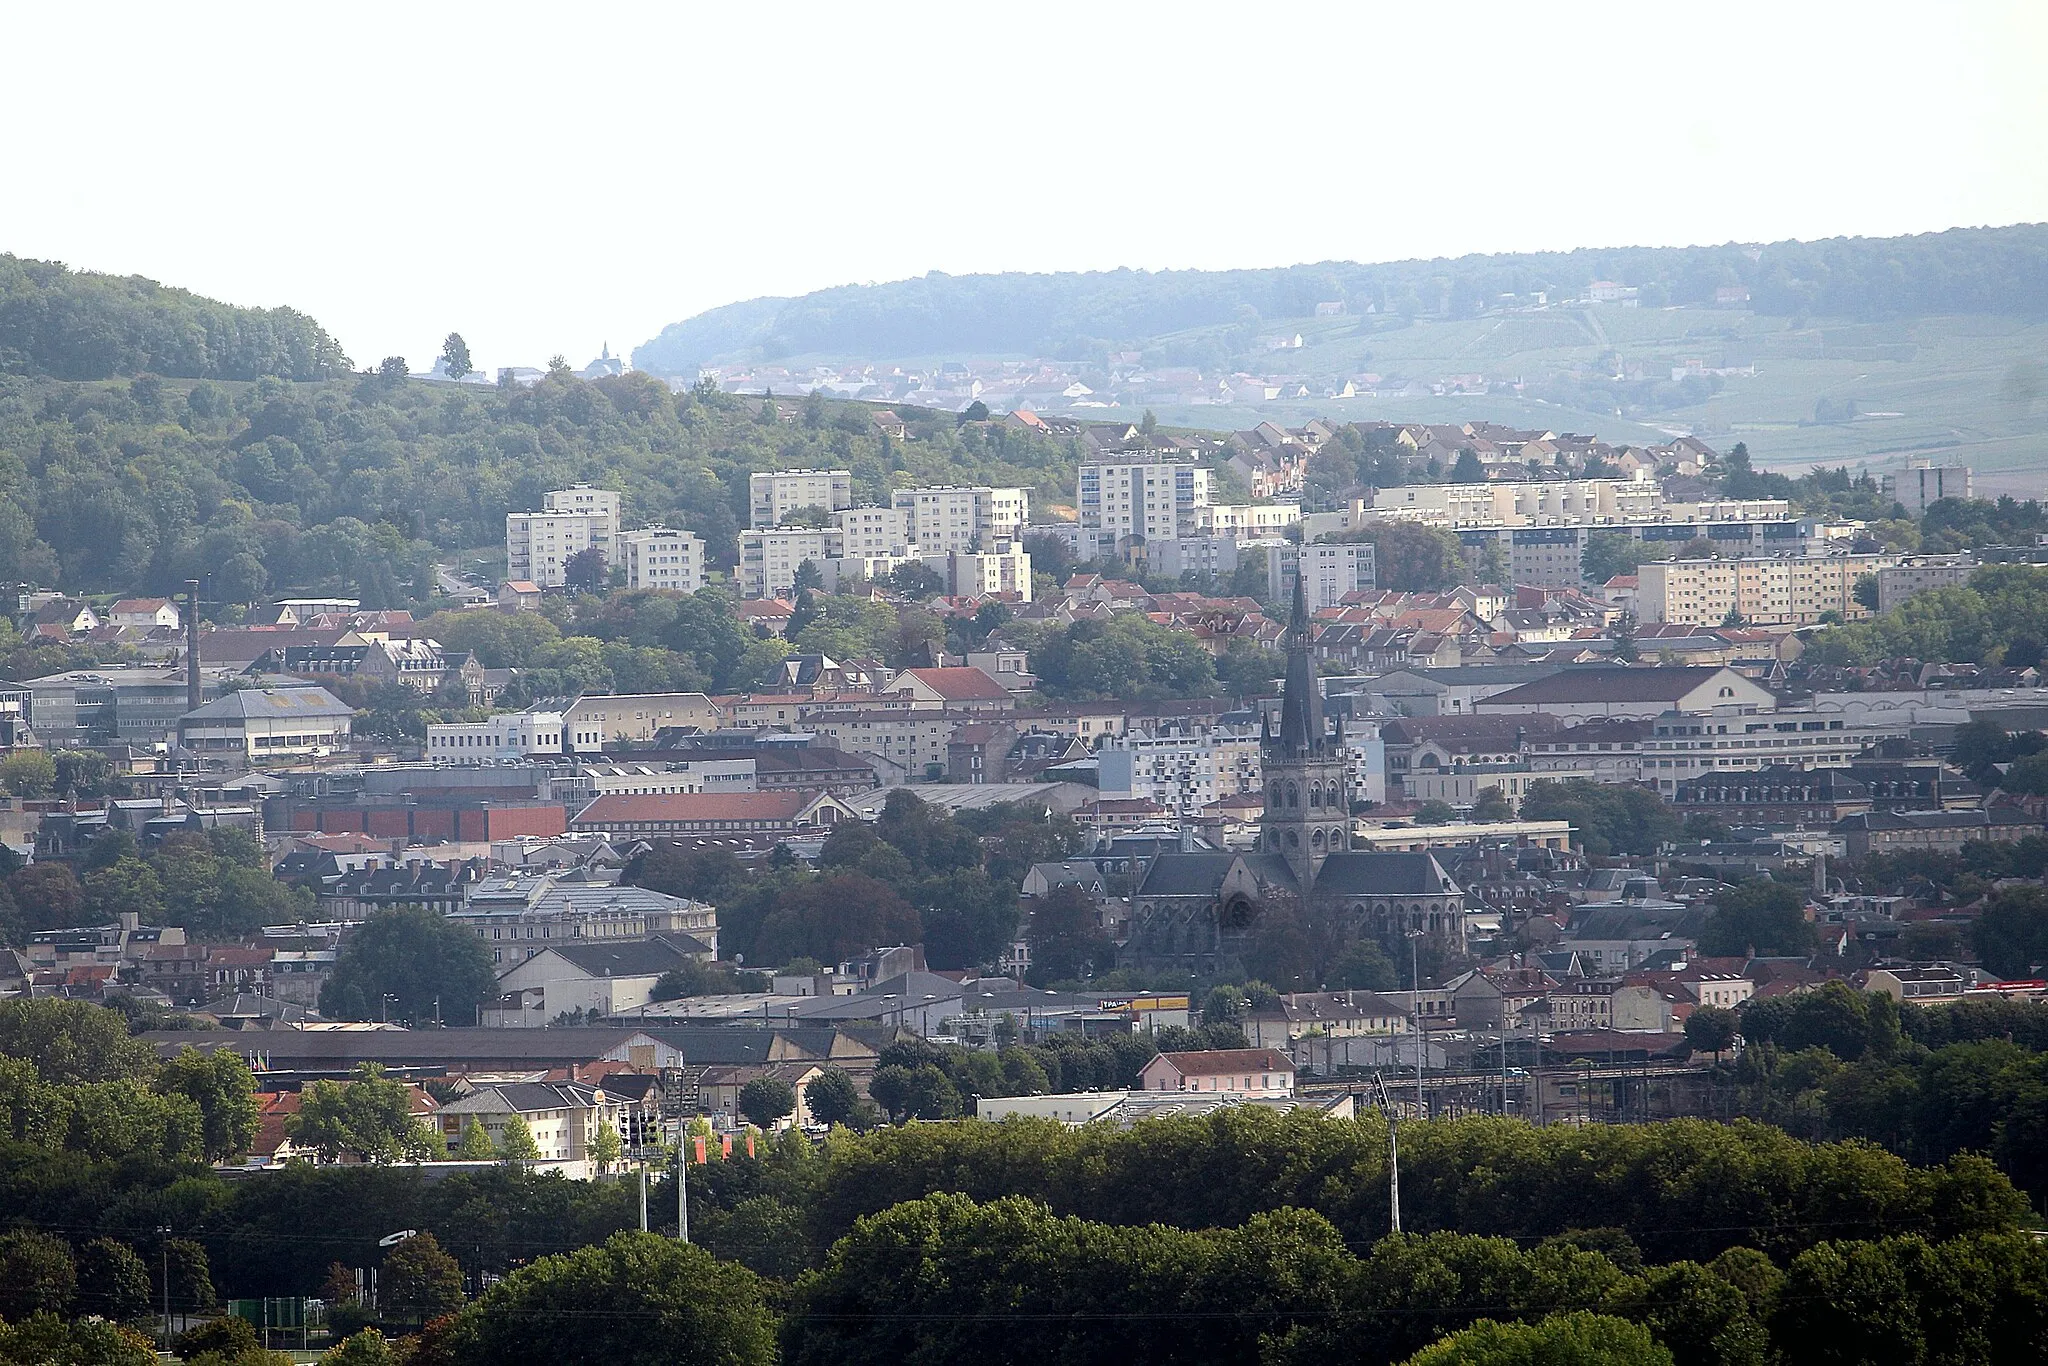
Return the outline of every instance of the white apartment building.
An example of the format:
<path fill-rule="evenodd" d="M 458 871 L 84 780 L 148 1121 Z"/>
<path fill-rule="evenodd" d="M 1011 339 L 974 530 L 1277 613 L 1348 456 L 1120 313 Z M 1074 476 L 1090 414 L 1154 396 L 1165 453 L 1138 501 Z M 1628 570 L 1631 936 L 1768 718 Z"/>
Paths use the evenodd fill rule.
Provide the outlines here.
<path fill-rule="evenodd" d="M 498 715 L 481 722 L 428 724 L 425 757 L 431 762 L 458 765 L 477 765 L 525 760 L 540 756 L 560 756 L 564 751 L 565 720 L 562 712 L 525 712 Z"/>
<path fill-rule="evenodd" d="M 749 477 L 750 527 L 758 529 L 778 526 L 791 514 L 802 509 L 815 507 L 831 513 L 853 506 L 851 470 L 794 470 L 751 473 Z"/>
<path fill-rule="evenodd" d="M 892 506 L 906 517 L 908 541 L 923 553 L 968 551 L 993 545 L 998 540 L 1019 540 L 1029 520 L 1030 505 L 1028 489 L 984 486 L 942 486 L 896 490 L 892 496 Z"/>
<path fill-rule="evenodd" d="M 1141 456 L 1127 460 L 1085 462 L 1078 467 L 1077 492 L 1079 555 L 1084 559 L 1125 555 L 1138 544 L 1195 534 L 1196 509 L 1210 505 L 1210 473 L 1189 461 Z"/>
<path fill-rule="evenodd" d="M 839 510 L 833 515 L 842 535 L 840 556 L 850 558 L 885 556 L 904 557 L 910 553 L 911 541 L 908 525 L 909 519 L 900 507 L 861 506 Z"/>
<path fill-rule="evenodd" d="M 1301 523 L 1302 513 L 1299 503 L 1248 504 L 1212 504 L 1198 508 L 1193 517 L 1197 535 L 1231 537 L 1240 541 L 1283 535 L 1287 529 Z"/>
<path fill-rule="evenodd" d="M 690 531 L 669 528 L 656 524 L 645 528 L 618 533 L 615 539 L 628 588 L 663 589 L 694 594 L 706 584 L 703 540 Z"/>
<path fill-rule="evenodd" d="M 1643 563 L 1638 570 L 1637 610 L 1642 621 L 1718 626 L 1732 611 L 1752 625 L 1812 625 L 1830 611 L 1850 621 L 1870 614 L 1853 596 L 1856 580 L 1899 563 L 1896 555 L 1788 555 Z"/>
<path fill-rule="evenodd" d="M 997 542 L 993 548 L 978 552 L 956 551 L 949 555 L 949 588 L 952 595 L 958 597 L 979 596 L 991 594 L 1014 594 L 1021 603 L 1032 601 L 1032 569 L 1030 557 L 1018 542 Z"/>
<path fill-rule="evenodd" d="M 506 517 L 507 581 L 528 581 L 542 588 L 559 588 L 565 583 L 565 569 L 569 558 L 596 545 L 605 528 L 601 519 L 578 513 L 542 512 L 509 512 Z"/>
<path fill-rule="evenodd" d="M 1268 545 L 1279 543 L 1280 538 L 1240 541 L 1235 536 L 1202 534 L 1149 543 L 1145 549 L 1148 572 L 1176 578 L 1189 573 L 1206 573 L 1226 578 L 1234 574 L 1245 555 L 1262 555 Z"/>
<path fill-rule="evenodd" d="M 1913 556 L 1877 571 L 1878 599 L 1877 610 L 1881 613 L 1889 611 L 1923 592 L 1938 588 L 1965 585 L 1981 564 L 1973 555 Z"/>
<path fill-rule="evenodd" d="M 1646 473 L 1639 478 L 1416 485 L 1379 490 L 1366 505 L 1377 516 L 1410 518 L 1440 525 L 1575 525 L 1655 518 L 1667 512 L 1660 485 Z M 1775 516 L 1785 516 L 1789 505 L 1777 499 Z"/>
<path fill-rule="evenodd" d="M 1753 771 L 1777 765 L 1809 767 L 1844 765 L 1880 741 L 1908 736 L 1911 724 L 1903 713 L 1891 721 L 1855 720 L 1808 711 L 1743 713 L 1731 708 L 1717 708 L 1710 714 L 1670 712 L 1656 718 L 1650 735 L 1640 743 L 1641 781 L 1654 783 L 1664 796 L 1674 796 L 1678 783 L 1715 773 Z"/>
<path fill-rule="evenodd" d="M 1967 466 L 1938 466 L 1928 459 L 1913 459 L 1905 470 L 1882 475 L 1881 492 L 1904 506 L 1909 517 L 1920 518 L 1931 503 L 1947 498 L 1969 500 L 1972 496 L 1972 469 Z"/>
<path fill-rule="evenodd" d="M 876 710 L 855 712 L 821 712 L 804 717 L 803 726 L 838 749 L 851 754 L 875 754 L 899 766 L 915 779 L 944 773 L 948 742 L 956 729 L 970 718 L 961 714 L 930 710 Z"/>
<path fill-rule="evenodd" d="M 749 529 L 739 533 L 738 585 L 743 599 L 760 599 L 791 591 L 798 567 L 807 560 L 818 563 L 822 571 L 823 561 L 842 557 L 844 533 L 837 529 L 788 528 L 784 529 Z"/>
<path fill-rule="evenodd" d="M 1307 606 L 1311 612 L 1339 605 L 1346 594 L 1376 588 L 1375 548 L 1369 543 L 1319 543 L 1300 546 L 1284 541 L 1265 545 L 1269 601 L 1291 602 L 1297 576 L 1303 576 Z"/>
<path fill-rule="evenodd" d="M 1153 800 L 1183 819 L 1194 819 L 1203 807 L 1225 797 L 1262 791 L 1260 737 L 1256 727 L 1249 726 L 1205 728 L 1174 726 L 1148 732 L 1130 732 L 1107 741 L 1098 752 L 1100 791 L 1105 798 L 1137 798 Z"/>
<path fill-rule="evenodd" d="M 618 529 L 621 512 L 621 496 L 617 491 L 597 488 L 586 484 L 575 484 L 567 488 L 547 492 L 543 499 L 543 511 L 575 514 L 594 518 L 603 524 L 603 532 L 594 541 L 600 549 L 609 549 L 610 538 Z"/>

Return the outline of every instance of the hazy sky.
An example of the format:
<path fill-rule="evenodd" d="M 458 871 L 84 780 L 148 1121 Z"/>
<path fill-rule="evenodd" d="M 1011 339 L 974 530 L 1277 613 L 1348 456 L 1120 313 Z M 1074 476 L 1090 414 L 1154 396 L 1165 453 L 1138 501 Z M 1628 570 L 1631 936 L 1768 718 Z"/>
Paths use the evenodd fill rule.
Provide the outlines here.
<path fill-rule="evenodd" d="M 243 304 L 292 304 L 320 318 L 360 364 L 397 352 L 422 369 L 452 327 L 486 367 L 631 349 L 668 322 L 735 299 L 928 272 L 1237 266 L 1545 248 L 1883 234 L 2048 219 L 2048 3 L 1423 4 L 1005 4 L 1001 5 L 177 6 L 10 5 L 0 16 L 12 57 L 0 89 L 0 118 L 14 131 L 0 181 L 0 251 L 152 277 Z"/>

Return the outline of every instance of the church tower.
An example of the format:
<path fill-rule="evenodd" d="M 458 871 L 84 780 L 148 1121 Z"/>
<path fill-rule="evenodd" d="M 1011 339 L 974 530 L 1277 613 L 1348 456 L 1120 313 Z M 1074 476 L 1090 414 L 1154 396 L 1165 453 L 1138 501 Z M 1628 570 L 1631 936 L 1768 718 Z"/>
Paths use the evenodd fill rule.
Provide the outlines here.
<path fill-rule="evenodd" d="M 1279 728 L 1276 735 L 1268 724 L 1262 735 L 1262 762 L 1266 804 L 1261 822 L 1260 851 L 1284 857 L 1306 893 L 1328 855 L 1348 849 L 1350 822 L 1350 783 L 1341 720 L 1333 737 L 1325 726 L 1321 690 L 1312 655 L 1312 633 L 1303 576 L 1297 573 L 1286 645 L 1287 663 Z"/>

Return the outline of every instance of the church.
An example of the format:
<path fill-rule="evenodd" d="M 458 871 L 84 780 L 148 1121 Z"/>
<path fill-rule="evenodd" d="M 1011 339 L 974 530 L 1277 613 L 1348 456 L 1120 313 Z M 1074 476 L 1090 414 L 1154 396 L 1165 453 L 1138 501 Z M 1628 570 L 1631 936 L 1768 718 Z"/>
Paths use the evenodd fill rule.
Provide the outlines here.
<path fill-rule="evenodd" d="M 1362 852 L 1351 848 L 1351 782 L 1341 717 L 1327 723 L 1312 654 L 1312 630 L 1302 583 L 1297 577 L 1286 645 L 1288 659 L 1278 731 L 1267 720 L 1261 734 L 1264 810 L 1254 851 L 1163 852 L 1152 862 L 1134 898 L 1124 963 L 1140 970 L 1183 970 L 1201 977 L 1239 977 L 1265 931 L 1306 935 L 1316 956 L 1332 959 L 1359 937 L 1372 937 L 1394 954 L 1415 931 L 1464 950 L 1464 895 L 1431 853 Z"/>

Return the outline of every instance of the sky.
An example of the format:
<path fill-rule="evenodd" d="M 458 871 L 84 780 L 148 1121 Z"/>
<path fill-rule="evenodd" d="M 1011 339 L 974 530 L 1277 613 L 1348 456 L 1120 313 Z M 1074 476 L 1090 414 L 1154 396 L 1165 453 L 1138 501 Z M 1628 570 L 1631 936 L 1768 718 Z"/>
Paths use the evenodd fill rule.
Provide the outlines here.
<path fill-rule="evenodd" d="M 0 120 L 14 130 L 0 182 L 0 251 L 159 280 L 240 304 L 296 306 L 323 321 L 359 366 L 399 353 L 424 370 L 449 330 L 462 331 L 480 368 L 629 351 L 668 323 L 733 300 L 946 271 L 1226 268 L 1507 251 L 1893 234 L 2048 219 L 2048 3 L 1517 3 L 991 4 L 534 6 L 34 5 L 16 2 L 3 19 L 14 58 L 0 87 Z"/>

